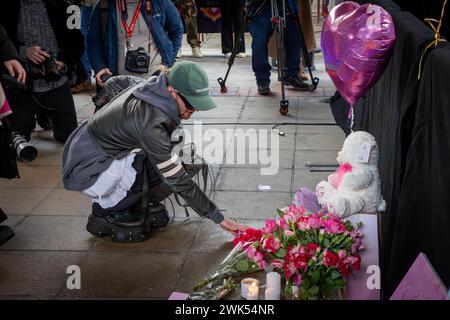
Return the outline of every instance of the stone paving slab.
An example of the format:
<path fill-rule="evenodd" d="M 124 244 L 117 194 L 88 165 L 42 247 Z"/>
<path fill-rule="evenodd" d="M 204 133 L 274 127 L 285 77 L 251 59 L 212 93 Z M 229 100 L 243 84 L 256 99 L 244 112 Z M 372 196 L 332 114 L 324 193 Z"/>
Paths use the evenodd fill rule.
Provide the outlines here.
<path fill-rule="evenodd" d="M 69 265 L 79 265 L 86 254 L 82 252 L 32 251 L 0 251 L 0 299 L 7 298 L 11 296 L 22 299 L 28 296 L 33 299 L 38 298 L 49 298 L 54 299 L 58 294 L 60 290 L 66 283 L 68 276 L 66 272 Z"/>
<path fill-rule="evenodd" d="M 227 210 L 223 213 L 228 217 L 238 219 L 244 217 L 250 219 L 262 219 L 273 218 L 276 214 L 276 208 L 282 208 L 288 205 L 291 201 L 291 193 L 277 193 L 273 192 L 269 194 L 266 192 L 252 192 L 230 191 L 217 191 L 214 200 L 217 206 L 221 209 Z"/>
<path fill-rule="evenodd" d="M 177 276 L 185 260 L 185 254 L 169 253 L 146 253 L 122 251 L 124 252 L 89 252 L 80 265 L 82 272 L 83 281 L 81 290 L 70 290 L 63 288 L 59 297 L 74 298 L 94 298 L 98 297 L 111 298 L 118 298 L 122 297 L 133 298 L 167 298 L 175 288 Z"/>
<path fill-rule="evenodd" d="M 85 230 L 86 222 L 87 222 L 85 217 L 42 216 L 30 216 L 21 222 L 15 229 L 16 235 L 0 248 L 3 250 L 26 250 L 31 251 L 35 250 L 46 251 L 85 251 L 90 249 L 93 245 L 96 239 Z"/>
<path fill-rule="evenodd" d="M 51 188 L 25 187 L 24 188 L 16 187 L 8 187 L 0 187 L 0 201 L 2 209 L 9 215 L 7 216 L 16 215 L 27 215 L 46 198 L 55 189 Z M 1 181 L 5 182 L 4 180 L 0 180 Z"/>
<path fill-rule="evenodd" d="M 234 169 L 230 168 L 224 168 L 218 182 L 217 190 L 222 191 L 258 191 L 258 185 L 268 185 L 271 187 L 271 191 L 278 192 L 290 192 L 292 170 L 279 170 L 277 175 L 260 176 L 260 169 L 246 169 L 238 168 Z"/>

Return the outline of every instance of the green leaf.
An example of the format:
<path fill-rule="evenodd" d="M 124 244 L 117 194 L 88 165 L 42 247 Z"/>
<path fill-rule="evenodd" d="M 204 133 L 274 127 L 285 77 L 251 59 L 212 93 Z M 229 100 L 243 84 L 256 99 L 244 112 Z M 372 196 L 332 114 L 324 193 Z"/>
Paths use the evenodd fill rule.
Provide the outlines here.
<path fill-rule="evenodd" d="M 334 284 L 333 288 L 336 289 L 342 288 L 345 284 L 345 280 L 341 278 L 340 279 L 336 279 L 334 282 Z"/>
<path fill-rule="evenodd" d="M 333 280 L 329 278 L 325 278 L 326 285 L 329 287 L 333 287 L 334 286 L 334 282 Z"/>
<path fill-rule="evenodd" d="M 277 208 L 277 214 L 281 217 L 279 218 L 283 218 L 285 214 L 283 211 Z"/>
<path fill-rule="evenodd" d="M 280 258 L 284 258 L 286 256 L 287 252 L 288 251 L 284 248 L 280 248 L 276 253 L 276 256 Z"/>
<path fill-rule="evenodd" d="M 363 223 L 361 220 L 360 223 L 359 221 L 357 225 L 358 229 L 361 229 L 363 227 Z"/>
<path fill-rule="evenodd" d="M 236 263 L 236 268 L 238 272 L 242 272 L 250 269 L 250 265 L 248 261 L 246 260 L 241 260 Z"/>
<path fill-rule="evenodd" d="M 331 274 L 331 277 L 333 280 L 338 278 L 342 276 L 341 275 L 338 271 L 334 270 Z"/>
<path fill-rule="evenodd" d="M 320 271 L 321 270 L 317 269 L 313 272 L 311 279 L 312 284 L 316 284 L 319 281 L 320 277 Z"/>
<path fill-rule="evenodd" d="M 324 239 L 323 242 L 323 247 L 327 248 L 330 247 L 330 243 L 329 239 Z"/>
<path fill-rule="evenodd" d="M 319 292 L 319 287 L 317 286 L 312 286 L 312 287 L 308 289 L 308 294 L 312 296 L 316 296 Z"/>

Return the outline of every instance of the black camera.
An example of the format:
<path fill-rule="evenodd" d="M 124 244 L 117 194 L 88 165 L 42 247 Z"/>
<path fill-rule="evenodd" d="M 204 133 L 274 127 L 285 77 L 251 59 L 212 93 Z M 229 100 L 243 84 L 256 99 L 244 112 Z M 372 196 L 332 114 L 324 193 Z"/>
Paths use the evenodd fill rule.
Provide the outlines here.
<path fill-rule="evenodd" d="M 17 132 L 13 132 L 12 135 L 12 141 L 13 147 L 16 152 L 18 158 L 23 162 L 31 162 L 35 160 L 38 154 L 38 152 L 36 148 L 31 144 L 21 135 Z"/>
<path fill-rule="evenodd" d="M 143 74 L 148 72 L 150 63 L 150 57 L 149 55 L 143 47 L 139 47 L 138 49 L 134 50 L 128 50 L 126 55 L 125 62 L 125 69 L 130 72 L 137 73 L 141 73 Z"/>

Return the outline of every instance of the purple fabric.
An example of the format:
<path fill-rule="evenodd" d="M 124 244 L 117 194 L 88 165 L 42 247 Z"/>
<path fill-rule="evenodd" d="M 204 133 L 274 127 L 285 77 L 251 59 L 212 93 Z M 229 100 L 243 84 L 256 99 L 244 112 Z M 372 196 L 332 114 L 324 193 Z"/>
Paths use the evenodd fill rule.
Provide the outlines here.
<path fill-rule="evenodd" d="M 315 192 L 312 191 L 305 187 L 301 187 L 294 195 L 293 204 L 297 206 L 301 206 L 305 208 L 307 210 L 314 213 L 319 211 L 321 208 L 316 195 Z"/>
<path fill-rule="evenodd" d="M 381 6 L 366 4 L 361 6 L 356 3 L 348 1 L 333 8 L 325 21 L 322 32 L 321 45 L 327 71 L 340 94 L 351 106 L 375 84 L 383 72 L 391 55 L 392 46 L 395 40 L 395 32 L 392 17 Z"/>

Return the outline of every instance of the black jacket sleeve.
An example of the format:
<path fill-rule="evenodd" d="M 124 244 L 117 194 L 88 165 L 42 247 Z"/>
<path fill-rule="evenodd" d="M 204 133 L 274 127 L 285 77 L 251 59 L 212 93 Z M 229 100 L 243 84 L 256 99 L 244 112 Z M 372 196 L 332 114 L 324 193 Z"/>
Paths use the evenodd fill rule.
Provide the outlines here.
<path fill-rule="evenodd" d="M 220 223 L 224 220 L 224 216 L 216 206 L 205 194 L 200 188 L 189 176 L 182 165 L 180 160 L 176 154 L 172 154 L 172 149 L 171 140 L 168 128 L 164 122 L 155 121 L 144 128 L 144 134 L 141 141 L 141 144 L 149 160 L 154 166 L 156 170 L 160 175 L 164 182 L 168 184 L 173 191 L 182 197 L 191 208 L 200 215 L 208 218 L 216 223 Z"/>
<path fill-rule="evenodd" d="M 0 25 L 0 62 L 2 62 L 14 59 L 19 60 L 19 57 L 16 49 L 11 41 L 9 40 L 8 35 L 6 31 L 3 26 Z"/>

